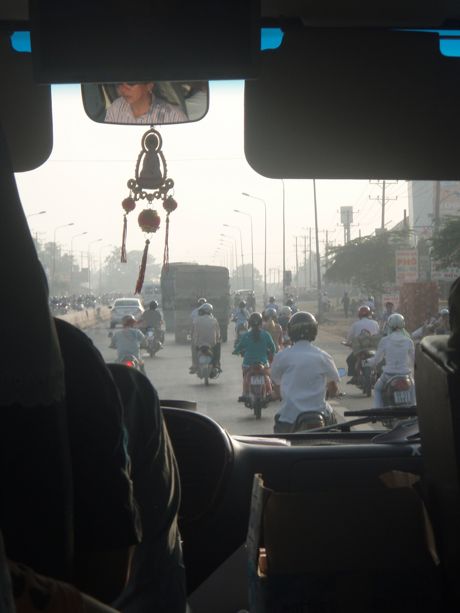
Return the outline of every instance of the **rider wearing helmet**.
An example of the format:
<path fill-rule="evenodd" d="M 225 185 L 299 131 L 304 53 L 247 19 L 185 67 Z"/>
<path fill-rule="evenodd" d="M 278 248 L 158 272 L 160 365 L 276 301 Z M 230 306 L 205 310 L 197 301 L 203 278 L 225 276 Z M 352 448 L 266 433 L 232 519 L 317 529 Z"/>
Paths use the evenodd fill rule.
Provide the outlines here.
<path fill-rule="evenodd" d="M 275 310 L 270 308 L 265 310 L 263 314 L 263 329 L 267 331 L 271 336 L 274 342 L 277 352 L 282 347 L 283 341 L 283 331 L 281 326 L 278 322 L 277 313 Z"/>
<path fill-rule="evenodd" d="M 403 316 L 398 313 L 393 313 L 388 319 L 389 334 L 380 340 L 375 356 L 367 361 L 369 364 L 376 365 L 385 360 L 382 374 L 377 381 L 374 387 L 374 408 L 383 408 L 383 404 L 382 391 L 385 384 L 388 379 L 395 375 L 403 375 L 412 373 L 414 368 L 415 349 L 413 341 L 405 332 L 405 321 Z M 415 404 L 415 389 L 412 387 L 413 404 Z"/>
<path fill-rule="evenodd" d="M 323 410 L 333 422 L 333 412 L 326 400 L 326 390 L 331 398 L 338 393 L 339 374 L 331 356 L 319 348 L 312 344 L 317 335 L 318 323 L 314 316 L 309 312 L 299 311 L 291 317 L 288 326 L 288 332 L 293 344 L 291 348 L 276 354 L 272 364 L 271 375 L 273 380 L 281 389 L 281 405 L 275 416 L 274 433 L 292 432 L 298 415 L 305 412 Z"/>
<path fill-rule="evenodd" d="M 298 311 L 298 310 L 297 306 L 296 306 L 293 298 L 288 298 L 288 300 L 286 302 L 286 306 L 287 306 L 291 309 L 291 313 L 294 314 Z"/>
<path fill-rule="evenodd" d="M 278 306 L 276 303 L 276 299 L 274 296 L 270 296 L 272 297 L 269 297 L 269 301 L 265 308 L 267 309 L 270 308 L 275 309 L 273 310 L 278 311 Z"/>
<path fill-rule="evenodd" d="M 358 319 L 350 327 L 347 338 L 347 344 L 352 346 L 353 340 L 358 338 L 362 334 L 366 333 L 372 336 L 380 335 L 379 323 L 371 318 L 372 314 L 371 309 L 366 305 L 361 305 L 358 310 Z M 347 358 L 348 371 L 348 375 L 353 378 L 348 383 L 355 384 L 356 356 L 352 351 Z"/>
<path fill-rule="evenodd" d="M 198 317 L 194 322 L 192 328 L 191 340 L 192 350 L 192 358 L 193 362 L 189 372 L 192 374 L 196 372 L 198 366 L 197 361 L 198 349 L 203 346 L 209 346 L 213 352 L 213 366 L 220 371 L 220 347 L 221 337 L 219 324 L 213 315 L 213 307 L 210 303 L 204 302 L 198 309 Z"/>
<path fill-rule="evenodd" d="M 246 375 L 252 365 L 263 364 L 267 369 L 269 365 L 269 354 L 274 354 L 276 351 L 276 347 L 270 334 L 262 328 L 262 314 L 255 312 L 250 315 L 248 322 L 250 330 L 240 338 L 235 347 L 233 354 L 243 354 L 243 394 L 238 400 L 243 403 L 246 399 L 248 394 L 248 383 Z"/>
<path fill-rule="evenodd" d="M 199 309 L 203 304 L 207 304 L 207 302 L 206 298 L 202 297 L 197 300 L 197 302 L 196 307 L 192 310 L 191 314 L 192 324 L 198 317 L 198 313 Z"/>
<path fill-rule="evenodd" d="M 154 329 L 155 336 L 160 342 L 164 342 L 163 323 L 163 318 L 160 310 L 158 307 L 158 303 L 156 300 L 152 300 L 149 304 L 149 308 L 145 310 L 140 319 L 138 323 L 138 326 L 142 331 L 145 334 L 148 328 Z"/>
<path fill-rule="evenodd" d="M 442 308 L 439 312 L 439 316 L 434 326 L 434 334 L 450 334 L 449 310 L 448 308 Z"/>
<path fill-rule="evenodd" d="M 144 372 L 143 363 L 141 359 L 140 350 L 142 344 L 145 340 L 145 336 L 139 329 L 135 328 L 136 320 L 133 315 L 125 315 L 122 320 L 123 328 L 113 334 L 110 347 L 115 348 L 117 351 L 119 362 L 126 356 L 131 355 L 138 359 L 142 372 Z"/>
<path fill-rule="evenodd" d="M 238 339 L 240 334 L 243 330 L 247 330 L 248 325 L 247 323 L 250 315 L 247 309 L 247 303 L 243 300 L 241 300 L 238 305 L 238 306 L 234 311 L 232 318 L 232 321 L 235 322 L 235 343 Z"/>

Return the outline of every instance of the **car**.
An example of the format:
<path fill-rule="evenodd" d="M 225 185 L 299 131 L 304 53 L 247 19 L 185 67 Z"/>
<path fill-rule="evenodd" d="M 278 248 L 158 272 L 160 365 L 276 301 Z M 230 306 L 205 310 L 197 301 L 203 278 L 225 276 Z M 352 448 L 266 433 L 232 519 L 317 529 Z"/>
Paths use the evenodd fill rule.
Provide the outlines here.
<path fill-rule="evenodd" d="M 138 320 L 144 311 L 144 308 L 140 300 L 136 298 L 120 298 L 115 300 L 111 307 L 110 322 L 110 327 L 111 329 L 115 328 L 117 324 L 122 324 L 123 317 L 127 315 L 132 315 Z"/>
<path fill-rule="evenodd" d="M 81 133 L 69 118 L 76 98 L 61 85 L 54 92 L 66 96 L 64 111 L 52 103 L 50 83 L 143 81 L 169 79 L 246 79 L 243 106 L 237 108 L 234 93 L 209 98 L 211 112 L 221 104 L 223 120 L 215 134 L 214 168 L 206 175 L 190 163 L 197 199 L 187 190 L 188 227 L 187 249 L 192 260 L 220 235 L 216 224 L 209 232 L 203 228 L 210 218 L 213 224 L 224 205 L 229 216 L 241 189 L 235 171 L 244 154 L 250 165 L 244 173 L 272 179 L 269 195 L 285 180 L 299 181 L 315 201 L 302 195 L 303 217 L 295 220 L 299 228 L 313 223 L 317 180 L 348 180 L 390 177 L 436 183 L 438 189 L 420 188 L 436 223 L 447 196 L 438 188 L 460 176 L 459 146 L 460 71 L 456 59 L 442 60 L 435 29 L 459 23 L 457 3 L 394 2 L 379 6 L 361 0 L 345 5 L 341 2 L 263 0 L 261 15 L 246 30 L 212 37 L 212 51 L 200 48 L 212 26 L 202 15 L 214 6 L 234 11 L 234 19 L 219 20 L 234 27 L 246 23 L 237 10 L 258 4 L 248 1 L 205 3 L 167 15 L 178 3 L 162 4 L 150 36 L 133 25 L 132 16 L 154 16 L 156 2 L 101 8 L 95 3 L 80 3 L 95 14 L 66 17 L 63 23 L 39 13 L 38 24 L 50 25 L 32 43 L 33 63 L 9 53 L 8 36 L 13 29 L 30 30 L 28 2 L 7 3 L 0 17 L 2 89 L 0 117 L 8 147 L 22 202 L 51 202 L 56 197 L 64 218 L 48 223 L 47 230 L 55 240 L 45 252 L 44 269 L 56 286 L 64 286 L 73 265 L 72 239 L 87 234 L 97 237 L 112 223 L 114 192 L 110 191 L 131 151 L 116 159 L 109 181 L 103 182 L 101 160 L 93 160 L 93 145 L 103 143 L 108 157 L 118 140 L 112 137 L 115 126 L 92 126 L 90 118 Z M 266 577 L 259 541 L 248 563 L 245 547 L 252 503 L 275 504 L 300 492 L 303 502 L 263 529 L 283 550 L 281 561 L 301 542 L 293 567 L 310 565 L 316 581 L 306 584 L 280 570 L 274 592 L 285 584 L 328 589 L 335 585 L 342 588 L 343 610 L 369 610 L 362 601 L 378 585 L 377 599 L 404 591 L 403 607 L 376 603 L 379 610 L 427 611 L 420 602 L 421 589 L 435 584 L 447 601 L 445 610 L 458 610 L 460 599 L 457 584 L 460 541 L 458 462 L 458 420 L 448 412 L 458 397 L 458 372 L 449 389 L 440 387 L 445 365 L 440 352 L 431 362 L 427 351 L 422 374 L 430 393 L 419 394 L 419 423 L 387 433 L 369 410 L 358 417 L 360 431 L 352 431 L 348 421 L 331 430 L 278 435 L 243 429 L 252 423 L 245 414 L 240 420 L 241 432 L 229 433 L 216 421 L 219 406 L 206 400 L 204 412 L 188 398 L 161 401 L 180 471 L 182 493 L 180 523 L 192 611 L 232 612 L 247 608 L 247 567 L 253 570 L 251 589 Z M 14 426 L 3 427 L 2 452 L 9 444 L 15 463 L 5 451 L 2 474 L 18 482 L 24 495 L 33 492 L 29 506 L 17 505 L 5 486 L 1 487 L 10 527 L 8 547 L 26 531 L 43 537 L 39 547 L 31 541 L 25 561 L 41 570 L 44 553 L 58 574 L 72 558 L 71 497 L 52 472 L 37 469 L 53 456 L 46 444 L 50 439 L 66 450 L 66 424 L 59 430 L 65 411 L 60 410 L 54 420 L 48 405 L 1 412 L 1 419 Z M 377 503 L 386 490 L 381 475 L 389 476 L 392 486 L 401 485 L 402 475 L 426 496 L 428 512 L 434 511 L 434 536 L 412 515 L 398 501 L 410 488 L 392 487 L 394 495 L 387 516 Z M 273 251 L 279 268 L 267 271 L 272 279 L 281 278 L 281 251 L 273 245 L 283 232 L 280 199 L 268 203 L 254 191 L 251 212 L 267 247 L 267 207 Z M 406 534 L 419 543 L 426 534 L 431 552 L 439 545 L 440 571 L 427 580 L 405 574 Z M 105 189 L 87 229 L 69 237 L 71 259 L 57 243 L 73 223 L 70 195 L 80 186 L 93 207 L 99 185 Z M 189 147 L 198 148 L 200 123 L 171 127 L 163 146 L 167 157 L 169 141 L 184 149 L 167 164 L 174 178 L 189 165 Z M 15 267 L 37 258 L 23 216 L 14 226 L 17 242 L 25 246 L 16 261 L 6 252 L 0 260 L 1 279 L 16 274 L 18 296 L 23 282 Z M 70 148 L 48 162 L 45 187 L 39 192 L 21 185 L 21 172 L 39 169 L 60 137 Z M 260 56 L 245 34 L 252 31 L 257 42 L 263 25 L 284 29 L 283 45 Z M 2 249 L 9 204 L 15 197 L 14 175 L 3 162 L 0 166 L 0 198 L 7 213 L 0 227 L 0 245 Z M 138 199 L 135 214 L 125 209 L 123 230 L 129 246 L 139 208 L 162 213 L 165 200 Z M 357 572 L 362 549 L 373 570 L 372 543 L 377 543 L 388 555 L 382 575 Z M 148 238 L 143 255 L 128 253 L 128 263 L 114 250 L 110 260 L 114 272 L 131 265 L 135 276 L 147 261 Z M 230 156 L 220 155 L 219 145 L 232 137 L 230 117 L 244 112 L 244 130 Z M 150 250 L 162 232 L 171 238 L 159 255 L 166 270 L 179 218 L 172 217 L 171 227 L 163 223 Z M 95 256 L 90 247 L 101 239 L 94 237 L 80 254 L 81 282 L 87 284 Z M 384 188 L 371 220 L 385 234 L 385 208 L 395 196 Z M 284 610 L 337 610 L 330 601 L 289 603 Z M 19 312 L 4 304 L 5 322 L 24 327 Z M 140 126 L 120 127 L 139 146 Z M 5 401 L 17 381 L 12 375 L 2 386 Z M 252 488 L 256 474 L 262 474 L 269 491 Z M 195 205 L 212 191 L 212 200 L 204 214 Z M 35 451 L 34 463 L 23 462 L 22 453 L 31 446 Z M 53 492 L 61 504 L 49 510 L 44 503 Z M 81 31 L 77 50 L 70 45 L 70 34 Z M 40 43 L 52 43 L 56 35 L 62 48 L 41 48 Z M 229 260 L 224 240 L 215 257 Z M 120 201 L 130 193 L 123 173 Z M 28 318 L 28 334 L 39 329 L 34 318 Z M 222 185 L 217 169 L 225 168 L 229 181 Z M 17 365 L 30 358 L 21 345 Z M 75 176 L 68 169 L 81 163 L 80 152 L 86 157 Z M 362 494 L 376 493 L 371 509 Z M 59 36 L 67 21 L 69 44 Z M 164 159 L 159 158 L 154 177 L 164 170 Z M 179 22 L 182 14 L 189 20 L 197 14 L 192 26 Z M 226 246 L 238 252 L 234 234 Z M 428 412 L 433 426 L 422 431 Z M 252 516 L 251 529 L 264 523 Z M 319 280 L 323 258 L 316 256 Z M 227 399 L 229 386 L 221 385 L 221 394 Z M 35 10 L 52 3 L 32 2 Z M 184 303 L 187 309 L 197 296 L 191 295 Z M 316 235 L 316 254 L 320 254 L 320 238 Z M 178 202 L 182 182 L 175 185 Z M 343 193 L 336 201 L 349 204 Z M 412 497 L 411 508 L 421 509 Z M 90 33 L 97 38 L 85 44 Z M 333 576 L 320 574 L 328 568 Z"/>

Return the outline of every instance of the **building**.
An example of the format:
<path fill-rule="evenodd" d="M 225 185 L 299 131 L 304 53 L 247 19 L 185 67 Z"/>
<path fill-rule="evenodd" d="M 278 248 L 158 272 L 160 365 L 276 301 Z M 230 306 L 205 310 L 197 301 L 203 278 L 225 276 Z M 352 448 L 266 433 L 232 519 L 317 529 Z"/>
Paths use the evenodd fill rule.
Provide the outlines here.
<path fill-rule="evenodd" d="M 430 238 L 436 220 L 441 221 L 447 217 L 452 216 L 460 216 L 460 181 L 408 181 L 408 188 L 409 212 L 410 226 L 414 233 L 416 238 Z"/>

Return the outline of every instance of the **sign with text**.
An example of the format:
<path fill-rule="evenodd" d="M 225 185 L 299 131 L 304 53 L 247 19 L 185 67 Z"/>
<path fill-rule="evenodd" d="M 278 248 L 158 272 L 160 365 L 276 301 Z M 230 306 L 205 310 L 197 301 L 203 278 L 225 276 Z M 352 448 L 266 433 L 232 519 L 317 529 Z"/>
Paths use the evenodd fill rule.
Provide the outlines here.
<path fill-rule="evenodd" d="M 438 268 L 437 262 L 431 261 L 431 280 L 438 281 L 440 280 L 453 282 L 456 278 L 460 276 L 460 268 L 456 267 Z"/>
<path fill-rule="evenodd" d="M 407 249 L 405 250 L 396 250 L 395 254 L 396 264 L 396 285 L 400 286 L 406 283 L 416 282 L 418 279 L 418 253 L 416 249 Z"/>

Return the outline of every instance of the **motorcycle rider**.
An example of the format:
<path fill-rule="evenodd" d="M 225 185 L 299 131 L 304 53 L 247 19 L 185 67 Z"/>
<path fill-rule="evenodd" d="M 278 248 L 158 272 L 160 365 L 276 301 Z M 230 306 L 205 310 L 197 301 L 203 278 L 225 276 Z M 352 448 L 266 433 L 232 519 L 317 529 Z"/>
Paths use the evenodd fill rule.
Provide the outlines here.
<path fill-rule="evenodd" d="M 251 291 L 247 297 L 247 308 L 250 313 L 254 312 L 256 308 L 256 299 L 254 291 Z"/>
<path fill-rule="evenodd" d="M 138 322 L 138 326 L 145 336 L 148 328 L 153 329 L 155 338 L 162 344 L 164 342 L 163 319 L 161 312 L 158 307 L 158 301 L 152 300 L 149 304 L 149 308 L 142 315 Z"/>
<path fill-rule="evenodd" d="M 288 333 L 288 324 L 291 317 L 293 313 L 292 312 L 291 307 L 286 305 L 281 308 L 278 314 L 278 322 L 282 328 L 283 334 L 283 345 L 286 346 L 290 344 L 290 341 Z"/>
<path fill-rule="evenodd" d="M 192 353 L 192 358 L 194 361 L 190 370 L 191 374 L 196 373 L 198 368 L 198 351 L 200 347 L 207 345 L 212 349 L 213 355 L 213 366 L 215 370 L 221 372 L 220 360 L 221 346 L 221 337 L 219 324 L 213 315 L 213 307 L 210 303 L 205 303 L 200 306 L 197 319 L 193 322 L 191 343 L 194 350 Z"/>
<path fill-rule="evenodd" d="M 272 297 L 269 297 L 269 301 L 265 308 L 265 310 L 268 309 L 274 309 L 277 313 L 278 311 L 278 306 L 276 303 L 276 299 L 274 296 L 270 296 Z"/>
<path fill-rule="evenodd" d="M 347 338 L 347 344 L 351 346 L 354 339 L 358 338 L 363 333 L 367 333 L 372 336 L 381 334 L 380 333 L 379 323 L 371 318 L 371 309 L 366 305 L 362 305 L 358 311 L 358 319 L 351 326 Z M 356 384 L 356 357 L 354 352 L 352 351 L 346 359 L 348 367 L 348 375 L 353 378 L 347 383 L 352 384 Z"/>
<path fill-rule="evenodd" d="M 380 321 L 381 332 L 383 336 L 386 336 L 389 332 L 388 322 L 388 318 L 394 313 L 394 303 L 388 300 L 385 304 L 385 310 L 382 314 Z"/>
<path fill-rule="evenodd" d="M 195 308 L 192 311 L 190 316 L 192 321 L 192 326 L 198 317 L 198 312 L 200 308 L 203 304 L 207 304 L 207 299 L 203 297 L 197 300 L 197 304 Z"/>
<path fill-rule="evenodd" d="M 309 411 L 323 411 L 328 418 L 329 423 L 335 423 L 332 409 L 326 401 L 326 391 L 329 397 L 335 397 L 338 392 L 339 374 L 331 356 L 313 344 L 318 332 L 318 323 L 315 317 L 309 312 L 299 311 L 291 317 L 288 326 L 289 335 L 293 343 L 292 347 L 277 354 L 272 362 L 271 375 L 274 383 L 281 387 L 281 405 L 275 416 L 274 433 L 281 433 L 292 432 L 298 416 L 302 413 Z"/>
<path fill-rule="evenodd" d="M 414 368 L 415 350 L 414 343 L 410 337 L 405 333 L 405 321 L 403 316 L 398 313 L 393 313 L 388 319 L 389 334 L 380 340 L 375 356 L 367 361 L 371 365 L 378 365 L 381 361 L 385 360 L 382 374 L 374 385 L 374 408 L 383 408 L 383 402 L 382 391 L 388 379 L 395 375 L 402 375 L 411 374 Z M 415 387 L 412 385 L 411 392 L 414 406 L 415 404 Z"/>
<path fill-rule="evenodd" d="M 267 371 L 269 364 L 269 354 L 276 354 L 276 347 L 271 336 L 267 331 L 262 329 L 262 314 L 255 312 L 251 314 L 248 322 L 250 330 L 241 337 L 235 347 L 233 355 L 243 354 L 243 393 L 238 400 L 240 402 L 245 402 L 248 396 L 249 390 L 249 383 L 247 376 L 251 366 L 255 364 L 260 364 L 264 365 Z M 270 392 L 271 394 L 271 385 L 269 385 Z"/>
<path fill-rule="evenodd" d="M 439 312 L 439 317 L 434 326 L 434 334 L 450 334 L 449 312 L 449 308 L 442 308 Z"/>
<path fill-rule="evenodd" d="M 240 301 L 238 306 L 233 313 L 232 320 L 235 324 L 235 343 L 238 340 L 240 331 L 244 329 L 246 332 L 247 328 L 247 323 L 250 315 L 246 307 L 247 306 L 246 302 L 244 300 Z"/>
<path fill-rule="evenodd" d="M 263 327 L 271 336 L 274 342 L 275 346 L 278 352 L 283 346 L 283 331 L 281 326 L 278 322 L 277 314 L 274 309 L 265 309 L 263 316 Z"/>
<path fill-rule="evenodd" d="M 141 331 L 135 327 L 136 319 L 131 315 L 127 315 L 123 317 L 122 322 L 123 328 L 113 334 L 110 347 L 117 349 L 118 361 L 129 355 L 134 356 L 138 361 L 140 366 L 141 372 L 145 373 L 144 365 L 140 353 L 141 346 L 145 341 L 145 336 Z"/>
<path fill-rule="evenodd" d="M 286 306 L 287 306 L 291 309 L 291 313 L 294 314 L 298 311 L 298 309 L 293 298 L 289 297 L 287 301 L 286 302 Z"/>

